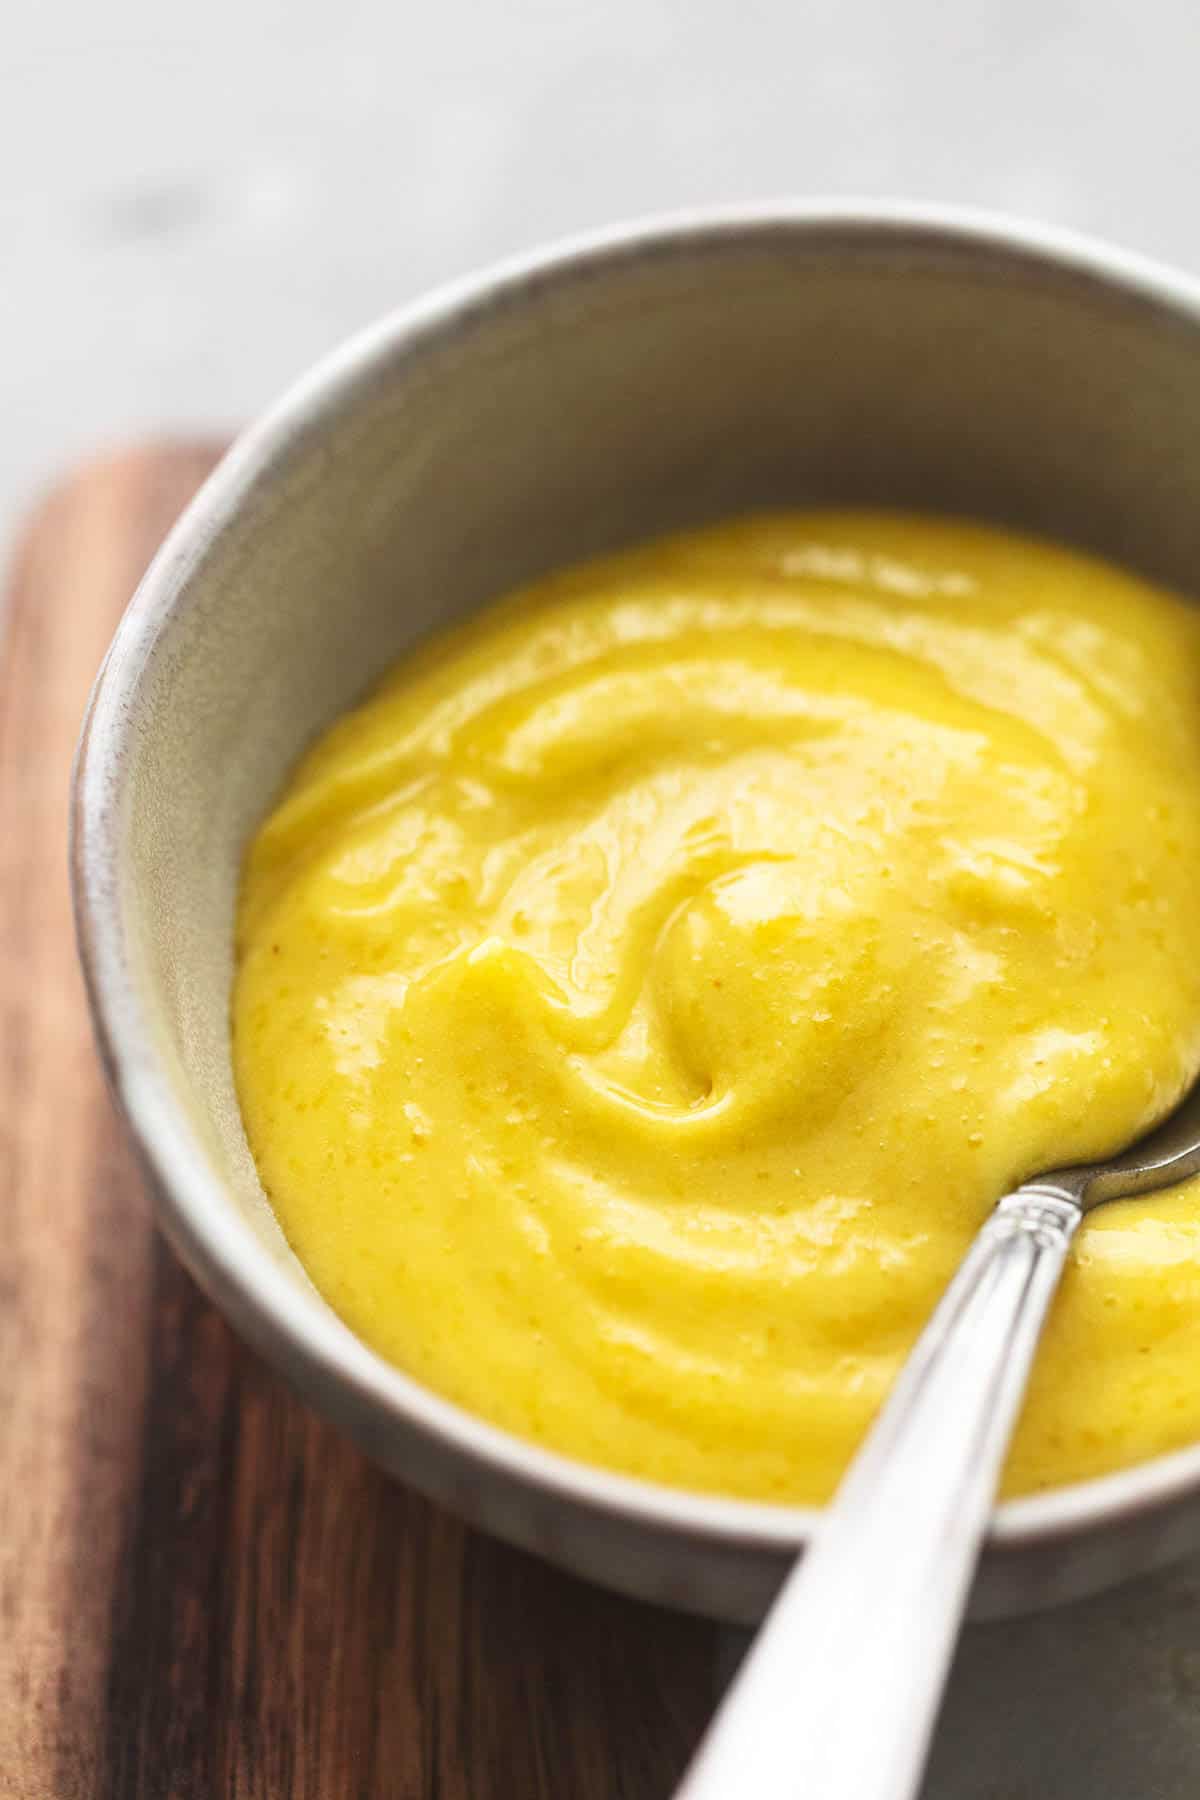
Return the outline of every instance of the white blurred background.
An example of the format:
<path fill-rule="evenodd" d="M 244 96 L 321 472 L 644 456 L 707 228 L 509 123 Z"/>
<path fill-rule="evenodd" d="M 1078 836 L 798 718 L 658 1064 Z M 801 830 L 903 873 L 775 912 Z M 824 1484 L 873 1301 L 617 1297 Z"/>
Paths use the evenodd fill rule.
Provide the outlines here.
<path fill-rule="evenodd" d="M 1097 231 L 1200 270 L 1199 5 L 1193 0 L 740 0 L 210 0 L 186 7 L 167 0 L 7 0 L 0 29 L 0 541 L 10 533 L 17 508 L 71 458 L 116 439 L 169 428 L 231 427 L 261 407 L 309 360 L 355 327 L 432 283 L 498 255 L 582 227 L 688 203 L 790 194 L 887 194 L 970 202 Z"/>

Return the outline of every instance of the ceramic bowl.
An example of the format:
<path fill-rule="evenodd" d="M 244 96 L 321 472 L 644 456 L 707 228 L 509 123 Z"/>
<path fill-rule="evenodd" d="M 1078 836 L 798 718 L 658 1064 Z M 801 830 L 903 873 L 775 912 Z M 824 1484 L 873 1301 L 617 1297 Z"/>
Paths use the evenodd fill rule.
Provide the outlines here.
<path fill-rule="evenodd" d="M 669 1491 L 557 1457 L 473 1418 L 373 1355 L 326 1307 L 289 1251 L 258 1183 L 241 1126 L 230 1062 L 231 927 L 240 853 L 301 750 L 417 638 L 544 571 L 648 534 L 760 506 L 864 502 L 976 514 L 1088 547 L 1187 591 L 1200 583 L 1200 296 L 1195 284 L 1138 259 L 1060 234 L 938 211 L 877 207 L 749 209 L 625 228 L 499 268 L 389 317 L 321 364 L 236 445 L 175 528 L 134 597 L 97 682 L 78 753 L 72 862 L 80 942 L 105 1063 L 154 1185 L 161 1223 L 180 1254 L 237 1328 L 317 1406 L 390 1470 L 479 1525 L 597 1580 L 655 1600 L 752 1621 L 818 1522 L 813 1512 Z M 974 1596 L 976 1612 L 1030 1609 L 1099 1587 L 1200 1545 L 1200 1447 L 1107 1478 L 999 1507 Z"/>

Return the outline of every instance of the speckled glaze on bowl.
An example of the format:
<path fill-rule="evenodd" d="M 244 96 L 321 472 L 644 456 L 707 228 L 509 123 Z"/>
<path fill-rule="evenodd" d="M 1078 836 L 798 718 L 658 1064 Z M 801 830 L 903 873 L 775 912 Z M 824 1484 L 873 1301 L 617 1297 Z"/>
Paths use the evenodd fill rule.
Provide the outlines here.
<path fill-rule="evenodd" d="M 232 911 L 240 851 L 300 751 L 417 637 L 546 569 L 650 533 L 759 505 L 858 502 L 969 512 L 1091 547 L 1187 591 L 1200 585 L 1200 289 L 1144 261 L 1058 234 L 945 211 L 878 206 L 746 209 L 622 229 L 501 268 L 388 318 L 322 364 L 236 445 L 175 528 L 134 597 L 96 685 L 80 745 L 74 795 L 73 874 L 80 944 L 104 1060 L 151 1177 L 166 1234 L 229 1318 L 296 1386 L 386 1467 L 478 1524 L 599 1581 L 664 1602 L 747 1622 L 759 1616 L 818 1515 L 660 1489 L 555 1456 L 480 1422 L 376 1358 L 326 1307 L 289 1251 L 259 1186 L 242 1132 L 228 1054 Z M 1000 1507 L 973 1597 L 976 1613 L 1032 1609 L 1101 1587 L 1200 1545 L 1200 1446 L 1116 1476 Z"/>

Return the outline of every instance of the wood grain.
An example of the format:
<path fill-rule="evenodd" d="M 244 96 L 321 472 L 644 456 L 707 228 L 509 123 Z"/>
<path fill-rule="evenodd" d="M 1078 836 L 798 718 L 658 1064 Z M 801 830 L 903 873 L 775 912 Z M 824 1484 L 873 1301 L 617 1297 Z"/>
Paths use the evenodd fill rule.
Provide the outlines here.
<path fill-rule="evenodd" d="M 72 749 L 88 686 L 119 614 L 156 543 L 214 459 L 212 447 L 171 445 L 122 454 L 84 470 L 44 504 L 19 546 L 10 581 L 0 680 L 0 1028 L 6 1083 L 0 1128 L 5 1226 L 0 1241 L 0 1793 L 24 1800 L 212 1800 L 216 1796 L 338 1800 L 654 1800 L 668 1794 L 715 1698 L 716 1635 L 711 1627 L 614 1598 L 474 1534 L 384 1478 L 302 1406 L 240 1345 L 155 1235 L 133 1165 L 102 1089 L 75 962 L 65 875 L 66 798 Z"/>

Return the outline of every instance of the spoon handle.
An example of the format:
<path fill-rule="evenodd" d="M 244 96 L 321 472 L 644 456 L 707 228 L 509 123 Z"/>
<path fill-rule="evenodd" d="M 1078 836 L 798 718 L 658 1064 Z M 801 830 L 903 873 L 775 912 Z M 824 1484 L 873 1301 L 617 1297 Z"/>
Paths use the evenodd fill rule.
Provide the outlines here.
<path fill-rule="evenodd" d="M 1080 1217 L 1079 1204 L 1062 1192 L 1032 1183 L 1005 1198 L 989 1218 L 920 1338 L 825 1516 L 815 1544 L 786 1581 L 682 1784 L 676 1800 L 907 1800 L 916 1792 L 998 1479 L 1044 1321 Z"/>

